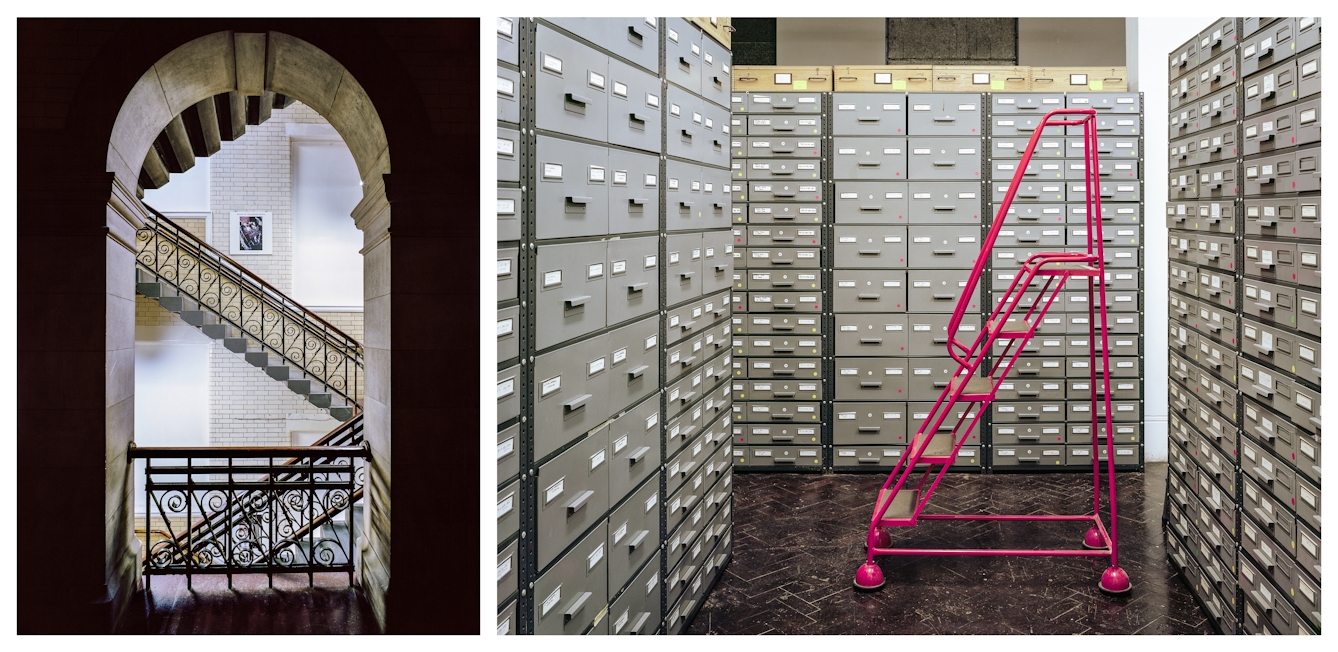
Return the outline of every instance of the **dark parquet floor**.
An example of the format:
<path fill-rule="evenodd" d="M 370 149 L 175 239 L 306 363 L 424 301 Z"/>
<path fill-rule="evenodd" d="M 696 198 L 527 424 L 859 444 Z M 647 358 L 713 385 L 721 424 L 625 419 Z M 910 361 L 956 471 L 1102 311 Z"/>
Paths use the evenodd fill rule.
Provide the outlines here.
<path fill-rule="evenodd" d="M 1167 464 L 1149 464 L 1147 474 L 1121 473 L 1117 485 L 1121 563 L 1131 577 L 1133 592 L 1121 597 L 1106 596 L 1096 586 L 1107 560 L 1096 558 L 921 557 L 881 557 L 886 584 L 878 593 L 857 593 L 851 585 L 856 568 L 864 561 L 864 538 L 874 499 L 884 475 L 735 474 L 734 559 L 689 628 L 692 634 L 1212 634 L 1212 628 L 1166 557 L 1160 525 Z M 932 513 L 1082 513 L 1091 507 L 1091 479 L 1087 474 L 957 475 L 946 476 L 927 508 Z M 894 546 L 921 547 L 1077 548 L 1087 525 L 1077 523 L 924 522 L 913 528 L 892 529 Z"/>
<path fill-rule="evenodd" d="M 191 590 L 187 590 L 184 576 L 155 576 L 152 581 L 152 591 L 138 593 L 134 617 L 125 633 L 138 634 L 349 634 L 376 633 L 376 621 L 360 588 L 349 586 L 347 574 L 324 573 L 315 575 L 314 587 L 308 588 L 308 575 L 276 575 L 272 590 L 265 575 L 234 575 L 232 589 L 227 588 L 226 576 L 194 576 Z"/>

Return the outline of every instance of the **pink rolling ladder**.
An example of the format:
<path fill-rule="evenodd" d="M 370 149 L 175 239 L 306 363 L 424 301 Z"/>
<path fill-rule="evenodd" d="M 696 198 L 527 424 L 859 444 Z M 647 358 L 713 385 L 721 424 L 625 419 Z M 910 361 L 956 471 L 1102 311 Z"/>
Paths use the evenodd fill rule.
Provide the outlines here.
<path fill-rule="evenodd" d="M 1106 434 L 1111 432 L 1110 372 L 1106 322 L 1105 276 L 1094 109 L 1069 108 L 1050 111 L 1033 133 L 948 325 L 948 351 L 960 365 L 883 485 L 876 502 L 867 537 L 867 561 L 858 569 L 854 582 L 857 589 L 874 590 L 884 585 L 883 573 L 873 558 L 884 555 L 1011 556 L 1078 556 L 1109 557 L 1111 563 L 1102 575 L 1099 587 L 1110 594 L 1130 591 L 1129 575 L 1118 565 L 1113 440 L 1106 436 L 1106 484 L 1108 488 L 1108 523 L 1101 518 L 1102 470 L 1098 453 L 1099 415 L 1104 415 Z M 1090 347 L 1093 508 L 1090 514 L 1068 515 L 926 514 L 922 512 L 981 415 L 987 408 L 1048 310 L 1070 278 L 1087 278 L 1090 337 L 1094 343 L 1099 334 L 1101 345 Z M 1087 252 L 1039 252 L 1026 260 L 970 347 L 955 338 L 975 286 L 979 281 L 1031 157 L 1046 126 L 1084 125 L 1087 234 Z M 1049 550 L 891 548 L 891 535 L 883 528 L 915 526 L 921 520 L 1060 521 L 1091 522 L 1079 549 Z M 997 339 L 1004 342 L 989 365 L 985 359 Z M 1102 383 L 1097 382 L 1096 350 L 1100 350 Z M 1038 290 L 1029 308 L 1024 300 L 1034 287 Z M 946 421 L 960 404 L 955 422 Z"/>

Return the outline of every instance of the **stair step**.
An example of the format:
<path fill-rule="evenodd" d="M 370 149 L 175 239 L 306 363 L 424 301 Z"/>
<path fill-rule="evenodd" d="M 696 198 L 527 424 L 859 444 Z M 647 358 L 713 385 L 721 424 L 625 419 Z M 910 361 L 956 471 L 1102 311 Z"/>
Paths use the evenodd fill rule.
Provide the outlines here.
<path fill-rule="evenodd" d="M 919 491 L 903 489 L 892 499 L 892 503 L 880 522 L 879 526 L 912 526 L 916 524 L 913 515 L 918 499 Z M 880 490 L 875 509 L 875 515 L 889 499 L 892 489 Z"/>
<path fill-rule="evenodd" d="M 235 353 L 246 354 L 250 349 L 251 340 L 246 337 L 225 337 L 223 340 L 224 347 Z"/>
<path fill-rule="evenodd" d="M 305 378 L 289 378 L 287 381 L 288 388 L 295 393 L 304 395 L 309 394 L 312 390 L 312 380 Z"/>
<path fill-rule="evenodd" d="M 213 312 L 197 309 L 191 310 L 184 310 L 180 312 L 179 316 L 186 323 L 197 327 L 201 327 L 207 324 L 214 324 L 218 323 L 218 318 Z"/>
<path fill-rule="evenodd" d="M 201 329 L 204 334 L 212 339 L 221 339 L 234 337 L 237 331 L 229 324 L 218 323 L 201 325 Z"/>
<path fill-rule="evenodd" d="M 338 406 L 331 406 L 329 409 L 329 413 L 332 417 L 341 422 L 347 421 L 348 419 L 352 418 L 354 411 L 353 407 L 345 405 Z"/>
<path fill-rule="evenodd" d="M 265 373 L 272 378 L 279 381 L 286 381 L 289 379 L 290 369 L 287 365 L 270 365 L 265 368 Z"/>
<path fill-rule="evenodd" d="M 148 298 L 158 298 L 161 294 L 163 284 L 155 281 L 150 282 L 136 282 L 136 292 Z"/>
<path fill-rule="evenodd" d="M 198 308 L 198 303 L 188 297 L 180 296 L 162 296 L 157 299 L 161 307 L 170 312 L 179 313 L 189 310 L 194 310 Z"/>
<path fill-rule="evenodd" d="M 329 408 L 332 403 L 333 393 L 322 391 L 312 391 L 307 394 L 308 401 L 313 405 L 320 408 Z"/>

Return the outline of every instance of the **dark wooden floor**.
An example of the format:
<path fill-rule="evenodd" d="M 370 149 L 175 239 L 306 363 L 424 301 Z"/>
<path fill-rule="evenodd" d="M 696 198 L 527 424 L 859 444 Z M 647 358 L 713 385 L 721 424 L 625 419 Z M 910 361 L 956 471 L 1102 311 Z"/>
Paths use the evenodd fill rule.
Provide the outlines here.
<path fill-rule="evenodd" d="M 184 576 L 159 576 L 152 578 L 152 592 L 138 594 L 134 619 L 126 633 L 137 634 L 350 634 L 375 633 L 378 625 L 360 588 L 348 586 L 348 575 L 327 573 L 315 575 L 314 587 L 308 588 L 308 575 L 276 575 L 272 590 L 265 575 L 234 575 L 232 589 L 228 590 L 226 576 L 194 576 L 191 590 L 187 590 Z"/>
<path fill-rule="evenodd" d="M 1164 463 L 1148 465 L 1147 474 L 1121 473 L 1118 484 L 1120 562 L 1132 578 L 1133 592 L 1120 598 L 1101 594 L 1096 583 L 1108 560 L 1093 558 L 926 557 L 880 557 L 887 584 L 877 593 L 857 593 L 851 585 L 855 571 L 864 560 L 864 540 L 874 499 L 884 475 L 735 474 L 734 559 L 690 626 L 690 634 L 1208 634 L 1213 630 L 1166 558 L 1160 524 L 1167 468 Z M 930 503 L 929 513 L 1081 513 L 1091 508 L 1091 480 L 1088 474 L 958 475 L 946 477 Z M 917 547 L 1078 548 L 1087 525 L 1076 523 L 923 522 L 914 528 L 893 529 L 893 546 Z"/>

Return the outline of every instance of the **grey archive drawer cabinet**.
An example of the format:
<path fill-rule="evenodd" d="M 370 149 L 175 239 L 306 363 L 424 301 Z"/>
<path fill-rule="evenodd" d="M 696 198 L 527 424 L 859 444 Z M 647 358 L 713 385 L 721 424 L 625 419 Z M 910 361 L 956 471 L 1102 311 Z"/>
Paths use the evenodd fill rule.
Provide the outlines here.
<path fill-rule="evenodd" d="M 502 18 L 497 21 L 497 205 L 498 247 L 497 263 L 497 576 L 498 634 L 651 634 L 684 632 L 730 558 L 732 450 L 731 335 L 735 253 L 728 91 L 730 52 L 686 18 Z M 803 118 L 804 124 L 777 122 L 776 136 L 822 124 L 815 118 Z M 783 192 L 772 192 L 772 202 L 789 206 Z"/>
<path fill-rule="evenodd" d="M 1321 98 L 1314 82 L 1320 75 L 1319 18 L 1249 18 L 1221 18 L 1171 56 L 1171 201 L 1165 209 L 1171 238 L 1169 393 L 1171 412 L 1167 542 L 1174 565 L 1181 571 L 1216 628 L 1228 634 L 1309 634 L 1318 632 L 1321 623 L 1318 564 L 1320 477 L 1316 462 L 1319 445 L 1321 390 L 1320 367 L 1321 333 L 1315 320 L 1320 302 L 1320 124 Z"/>

